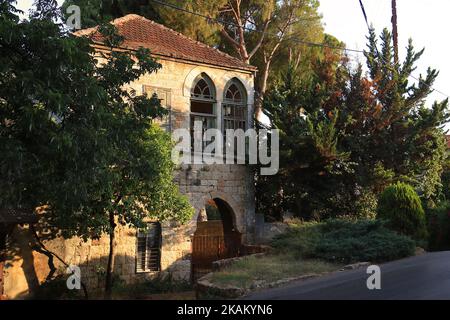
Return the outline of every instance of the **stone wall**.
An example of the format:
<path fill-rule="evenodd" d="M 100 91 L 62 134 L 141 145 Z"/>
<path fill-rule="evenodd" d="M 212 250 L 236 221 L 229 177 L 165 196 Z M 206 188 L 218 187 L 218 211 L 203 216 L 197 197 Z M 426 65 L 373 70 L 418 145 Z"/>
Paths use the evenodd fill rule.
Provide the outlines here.
<path fill-rule="evenodd" d="M 197 221 L 198 215 L 201 209 L 205 207 L 206 201 L 210 199 L 219 198 L 225 201 L 231 208 L 234 214 L 234 223 L 238 231 L 242 233 L 244 242 L 252 243 L 254 240 L 254 213 L 255 209 L 254 204 L 254 193 L 251 172 L 248 167 L 241 165 L 216 165 L 189 165 L 182 168 L 175 179 L 180 186 L 180 190 L 189 197 L 191 203 L 195 209 L 196 214 L 193 221 Z"/>
<path fill-rule="evenodd" d="M 124 227 L 118 227 L 116 232 L 115 251 L 116 249 L 114 275 L 121 279 L 124 283 L 131 284 L 151 279 L 162 274 L 166 276 L 169 272 L 175 280 L 190 281 L 190 252 L 191 248 L 190 237 L 186 232 L 189 228 L 189 224 L 185 226 L 174 226 L 168 223 L 162 225 L 162 233 L 161 272 L 150 272 L 136 273 L 136 257 L 137 239 L 135 230 Z M 11 298 L 24 296 L 34 289 L 48 277 L 51 271 L 48 256 L 32 249 L 36 244 L 34 237 L 27 227 L 17 227 L 10 237 L 11 243 L 9 248 L 5 270 L 5 293 Z M 44 240 L 45 247 L 56 254 L 69 265 L 75 265 L 80 267 L 82 280 L 90 292 L 101 291 L 104 286 L 106 265 L 108 260 L 109 246 L 109 239 L 106 235 L 97 240 L 89 240 L 85 242 L 81 238 Z M 57 274 L 66 274 L 66 266 L 57 259 L 53 259 Z"/>
<path fill-rule="evenodd" d="M 268 223 L 264 221 L 264 216 L 258 213 L 255 217 L 255 241 L 260 244 L 269 244 L 274 237 L 283 233 L 288 229 L 289 225 L 284 222 L 278 222 Z"/>

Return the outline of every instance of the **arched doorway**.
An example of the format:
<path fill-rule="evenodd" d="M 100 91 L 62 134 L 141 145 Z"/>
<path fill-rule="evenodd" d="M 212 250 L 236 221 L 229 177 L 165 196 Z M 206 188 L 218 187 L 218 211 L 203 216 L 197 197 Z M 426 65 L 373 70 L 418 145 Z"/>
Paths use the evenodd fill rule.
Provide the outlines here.
<path fill-rule="evenodd" d="M 205 204 L 205 207 L 199 215 L 196 232 L 194 234 L 192 244 L 192 277 L 193 281 L 212 271 L 212 262 L 219 260 L 240 256 L 242 234 L 236 229 L 235 217 L 234 213 L 230 205 L 225 201 L 219 198 L 209 199 Z"/>

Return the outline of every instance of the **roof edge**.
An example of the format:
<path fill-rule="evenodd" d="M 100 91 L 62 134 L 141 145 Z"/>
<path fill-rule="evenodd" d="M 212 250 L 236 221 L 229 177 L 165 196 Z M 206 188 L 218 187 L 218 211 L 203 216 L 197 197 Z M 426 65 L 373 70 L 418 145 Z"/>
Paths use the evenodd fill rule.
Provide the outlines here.
<path fill-rule="evenodd" d="M 149 23 L 153 24 L 189 41 L 193 42 L 202 47 L 211 49 L 215 51 L 219 54 L 230 59 L 234 60 L 238 63 L 243 65 L 243 67 L 232 67 L 225 64 L 219 64 L 222 66 L 235 69 L 251 71 L 256 71 L 259 69 L 257 67 L 242 61 L 237 58 L 230 55 L 218 49 L 201 42 L 193 39 L 189 37 L 162 24 L 158 23 L 139 15 L 135 14 L 129 14 L 122 17 L 112 20 L 111 23 L 116 26 L 119 26 L 127 22 L 135 19 L 139 19 L 144 20 Z M 73 33 L 76 36 L 88 36 L 96 32 L 99 26 L 79 30 Z M 188 60 L 191 61 L 195 61 L 210 65 L 216 65 L 211 63 L 205 62 L 201 60 Z M 172 58 L 176 59 L 187 60 L 182 58 L 172 57 Z M 101 43 L 103 42 L 97 41 L 93 41 L 96 43 Z"/>

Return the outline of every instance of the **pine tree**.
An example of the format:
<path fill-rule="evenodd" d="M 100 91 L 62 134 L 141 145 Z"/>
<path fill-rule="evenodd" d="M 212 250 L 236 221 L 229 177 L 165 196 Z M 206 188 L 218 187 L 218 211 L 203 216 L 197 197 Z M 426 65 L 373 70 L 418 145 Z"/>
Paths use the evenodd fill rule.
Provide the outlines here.
<path fill-rule="evenodd" d="M 404 181 L 413 185 L 423 200 L 432 204 L 439 195 L 441 186 L 440 177 L 446 154 L 446 149 L 442 127 L 449 119 L 447 100 L 436 102 L 430 107 L 425 106 L 426 99 L 438 74 L 436 70 L 428 69 L 426 75 L 417 82 L 411 81 L 411 74 L 415 69 L 415 64 L 424 51 L 415 52 L 410 40 L 405 61 L 399 65 L 394 62 L 390 33 L 385 29 L 381 36 L 381 47 L 378 46 L 375 31 L 371 30 L 368 39 L 368 49 L 366 54 L 368 74 L 364 76 L 362 66 L 351 68 L 346 58 L 339 60 L 339 54 L 324 50 L 324 57 L 319 57 L 310 72 L 299 74 L 291 67 L 281 81 L 265 100 L 265 107 L 274 127 L 280 129 L 280 174 L 275 177 L 260 177 L 258 182 L 260 210 L 268 212 L 276 207 L 276 216 L 282 210 L 292 210 L 305 217 L 323 217 L 337 215 L 373 215 L 376 205 L 376 199 L 386 186 L 396 181 Z"/>

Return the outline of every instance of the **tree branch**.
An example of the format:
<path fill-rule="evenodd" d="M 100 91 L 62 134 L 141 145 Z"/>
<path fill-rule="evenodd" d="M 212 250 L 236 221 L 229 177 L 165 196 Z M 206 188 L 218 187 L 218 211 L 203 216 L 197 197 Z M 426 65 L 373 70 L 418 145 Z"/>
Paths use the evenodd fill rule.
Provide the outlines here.
<path fill-rule="evenodd" d="M 249 52 L 248 58 L 250 59 L 254 56 L 261 46 L 265 38 L 267 31 L 269 25 L 271 20 L 269 18 L 265 23 L 264 25 L 262 34 L 258 42 L 250 53 Z"/>
<path fill-rule="evenodd" d="M 68 268 L 70 268 L 70 266 L 61 258 L 55 253 L 47 249 L 40 238 L 34 226 L 35 225 L 30 225 L 30 229 L 34 236 L 37 242 L 42 249 L 44 251 L 48 253 L 47 256 L 49 254 L 55 257 L 56 258 Z M 84 295 L 85 295 L 85 299 L 88 300 L 88 294 L 86 286 L 80 279 L 80 283 L 83 289 Z"/>
<path fill-rule="evenodd" d="M 236 40 L 231 37 L 225 29 L 224 27 L 220 29 L 221 33 L 231 44 L 235 50 L 239 53 L 239 45 Z"/>

